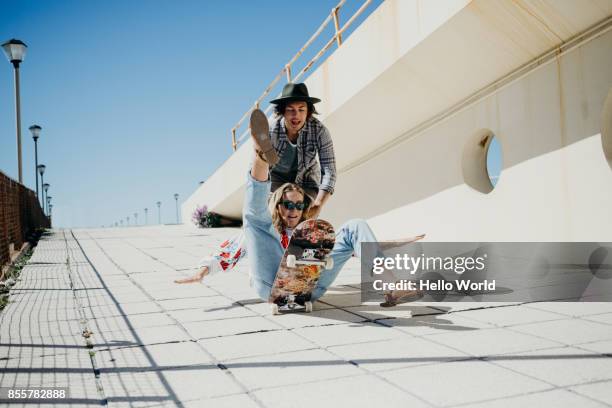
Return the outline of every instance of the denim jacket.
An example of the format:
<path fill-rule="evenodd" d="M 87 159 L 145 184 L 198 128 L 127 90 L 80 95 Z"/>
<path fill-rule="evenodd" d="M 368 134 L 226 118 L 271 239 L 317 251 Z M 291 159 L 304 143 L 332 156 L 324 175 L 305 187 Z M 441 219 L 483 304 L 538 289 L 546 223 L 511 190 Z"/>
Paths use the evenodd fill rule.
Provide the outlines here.
<path fill-rule="evenodd" d="M 310 117 L 298 134 L 297 146 L 298 171 L 295 183 L 305 188 L 323 190 L 333 194 L 336 179 L 336 172 L 335 157 L 332 140 L 329 131 L 318 119 Z M 284 118 L 280 117 L 270 128 L 270 137 L 279 157 L 282 157 L 288 143 Z"/>

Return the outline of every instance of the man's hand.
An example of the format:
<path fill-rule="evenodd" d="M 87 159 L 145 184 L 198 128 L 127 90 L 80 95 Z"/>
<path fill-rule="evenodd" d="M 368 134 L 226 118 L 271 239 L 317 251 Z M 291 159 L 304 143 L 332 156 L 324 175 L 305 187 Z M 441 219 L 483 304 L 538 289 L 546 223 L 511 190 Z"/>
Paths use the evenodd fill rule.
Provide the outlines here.
<path fill-rule="evenodd" d="M 319 204 L 314 203 L 309 207 L 307 217 L 309 219 L 316 219 L 318 218 L 322 208 L 323 207 Z"/>
<path fill-rule="evenodd" d="M 331 196 L 328 192 L 323 190 L 319 190 L 317 197 L 308 209 L 307 218 L 312 219 L 317 219 L 323 207 L 330 197 Z"/>

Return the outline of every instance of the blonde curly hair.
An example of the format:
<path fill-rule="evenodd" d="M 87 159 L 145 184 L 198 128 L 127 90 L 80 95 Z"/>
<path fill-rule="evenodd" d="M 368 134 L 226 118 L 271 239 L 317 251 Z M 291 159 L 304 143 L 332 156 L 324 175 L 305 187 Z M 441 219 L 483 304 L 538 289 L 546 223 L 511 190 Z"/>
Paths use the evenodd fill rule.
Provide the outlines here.
<path fill-rule="evenodd" d="M 301 187 L 293 183 L 285 183 L 272 193 L 268 202 L 268 206 L 272 219 L 273 225 L 280 234 L 286 227 L 280 215 L 278 207 L 281 203 L 286 192 L 295 191 L 303 195 L 303 201 L 306 205 L 306 207 L 302 213 L 301 222 L 307 219 L 308 209 L 311 202 L 310 198 Z"/>

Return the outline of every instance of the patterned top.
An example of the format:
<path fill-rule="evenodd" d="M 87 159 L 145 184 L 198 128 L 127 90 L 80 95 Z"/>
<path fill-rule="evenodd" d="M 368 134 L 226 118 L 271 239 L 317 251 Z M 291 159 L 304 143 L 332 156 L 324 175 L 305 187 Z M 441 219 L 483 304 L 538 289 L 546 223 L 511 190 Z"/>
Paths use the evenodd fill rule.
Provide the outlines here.
<path fill-rule="evenodd" d="M 306 189 L 318 189 L 333 193 L 336 180 L 336 169 L 334 148 L 330 133 L 326 127 L 315 117 L 310 117 L 299 132 L 297 142 L 297 152 L 298 170 L 295 183 Z M 284 118 L 280 117 L 270 129 L 270 137 L 279 157 L 282 157 L 289 142 L 287 137 Z"/>
<path fill-rule="evenodd" d="M 247 255 L 245 240 L 245 236 L 242 230 L 238 235 L 223 242 L 219 247 L 219 251 L 211 257 L 220 265 L 222 271 L 226 272 L 234 268 L 239 261 Z M 287 231 L 285 230 L 281 235 L 280 243 L 284 250 L 288 247 L 291 230 Z"/>

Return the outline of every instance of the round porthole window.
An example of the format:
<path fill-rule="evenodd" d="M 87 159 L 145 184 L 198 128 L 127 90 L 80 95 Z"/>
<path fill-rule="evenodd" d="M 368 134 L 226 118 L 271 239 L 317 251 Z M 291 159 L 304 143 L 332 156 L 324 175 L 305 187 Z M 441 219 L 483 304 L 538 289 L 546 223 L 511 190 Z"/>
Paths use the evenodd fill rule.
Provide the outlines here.
<path fill-rule="evenodd" d="M 611 169 L 612 169 L 612 87 L 607 96 L 606 100 L 604 104 L 602 115 L 602 122 L 601 135 L 603 151 L 606 158 Z"/>
<path fill-rule="evenodd" d="M 501 145 L 497 137 L 492 136 L 487 152 L 487 173 L 490 181 L 494 189 L 499 179 L 501 173 L 502 165 Z"/>
<path fill-rule="evenodd" d="M 487 194 L 492 191 L 498 182 L 501 174 L 502 164 L 502 151 L 501 144 L 490 129 L 481 129 L 469 138 L 463 152 L 462 164 L 463 176 L 467 185 L 480 192 Z"/>

